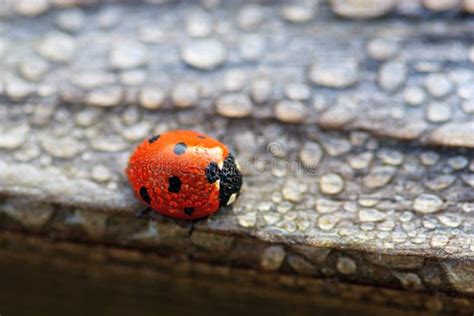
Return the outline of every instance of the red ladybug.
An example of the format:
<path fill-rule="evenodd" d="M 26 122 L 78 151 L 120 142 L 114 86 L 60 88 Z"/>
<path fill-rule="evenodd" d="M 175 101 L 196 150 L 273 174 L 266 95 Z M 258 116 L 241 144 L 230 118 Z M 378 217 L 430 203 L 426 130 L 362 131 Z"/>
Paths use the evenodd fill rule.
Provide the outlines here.
<path fill-rule="evenodd" d="M 220 207 L 232 204 L 239 194 L 242 184 L 242 176 L 238 166 L 228 148 L 220 142 L 208 136 L 193 131 L 177 130 L 154 136 L 140 144 L 130 158 L 126 172 L 130 183 L 137 197 L 143 201 L 148 207 L 144 212 L 153 210 L 165 216 L 182 219 L 197 219 L 206 217 L 218 211 Z"/>

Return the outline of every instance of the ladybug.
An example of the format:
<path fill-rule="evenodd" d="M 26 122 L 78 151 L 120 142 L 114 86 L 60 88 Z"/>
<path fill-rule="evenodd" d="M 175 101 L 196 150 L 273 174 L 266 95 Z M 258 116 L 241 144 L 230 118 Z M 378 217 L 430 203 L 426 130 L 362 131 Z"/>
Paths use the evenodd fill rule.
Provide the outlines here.
<path fill-rule="evenodd" d="M 206 135 L 192 131 L 184 130 L 176 130 L 153 136 L 141 143 L 130 157 L 126 173 L 131 186 L 137 197 L 149 207 L 138 215 L 145 215 L 151 211 L 155 211 L 165 216 L 180 219 L 188 219 L 195 220 L 207 217 L 218 211 L 220 207 L 232 204 L 239 195 L 242 184 L 242 176 L 238 165 L 226 146 L 220 142 Z"/>

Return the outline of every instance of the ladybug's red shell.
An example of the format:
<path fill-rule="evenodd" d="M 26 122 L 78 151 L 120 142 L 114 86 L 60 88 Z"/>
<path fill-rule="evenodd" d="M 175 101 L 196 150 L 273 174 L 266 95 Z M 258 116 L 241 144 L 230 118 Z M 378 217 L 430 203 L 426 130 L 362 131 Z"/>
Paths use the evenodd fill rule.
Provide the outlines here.
<path fill-rule="evenodd" d="M 145 203 L 152 209 L 166 216 L 184 219 L 196 219 L 208 216 L 218 211 L 220 207 L 231 204 L 239 194 L 242 183 L 242 176 L 232 155 L 224 144 L 208 136 L 192 131 L 185 131 L 179 130 L 164 133 L 160 135 L 154 136 L 140 144 L 130 158 L 126 172 L 130 183 L 137 197 Z"/>

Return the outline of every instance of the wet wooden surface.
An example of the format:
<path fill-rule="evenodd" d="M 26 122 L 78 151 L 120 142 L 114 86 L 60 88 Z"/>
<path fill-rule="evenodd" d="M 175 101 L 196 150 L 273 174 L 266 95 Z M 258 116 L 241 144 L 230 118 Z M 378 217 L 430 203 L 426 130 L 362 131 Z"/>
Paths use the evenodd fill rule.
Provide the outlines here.
<path fill-rule="evenodd" d="M 5 5 L 0 24 L 0 64 L 2 75 L 0 86 L 0 227 L 6 231 L 19 231 L 68 240 L 182 254 L 190 259 L 278 272 L 410 290 L 438 291 L 472 297 L 474 250 L 474 22 L 468 1 L 462 6 L 453 3 L 440 10 L 435 2 L 425 0 L 425 7 L 415 2 L 367 2 L 366 7 L 338 6 L 339 1 L 287 5 L 273 1 L 257 4 L 239 2 L 167 3 L 161 4 L 141 3 L 80 4 L 72 7 L 39 1 Z M 176 128 L 200 130 L 230 145 L 245 173 L 243 192 L 234 206 L 197 225 L 196 232 L 188 238 L 188 223 L 162 219 L 136 220 L 132 214 L 141 207 L 133 197 L 123 173 L 130 152 L 137 143 L 151 135 Z"/>

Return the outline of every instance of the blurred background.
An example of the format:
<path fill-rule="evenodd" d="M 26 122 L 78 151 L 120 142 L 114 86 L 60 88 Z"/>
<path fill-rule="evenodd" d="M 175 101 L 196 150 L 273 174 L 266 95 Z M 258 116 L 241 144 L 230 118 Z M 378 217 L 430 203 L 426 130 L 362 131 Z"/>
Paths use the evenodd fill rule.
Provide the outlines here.
<path fill-rule="evenodd" d="M 395 315 L 474 314 L 474 1 L 470 0 L 190 1 L 0 0 L 0 315 L 182 315 L 252 314 L 267 315 Z M 123 171 L 134 147 L 148 136 L 175 129 L 190 129 L 209 134 L 231 147 L 244 172 L 244 188 L 236 203 L 203 222 L 189 235 L 190 223 L 162 218 L 136 219 L 134 213 L 141 208 L 128 185 Z"/>

